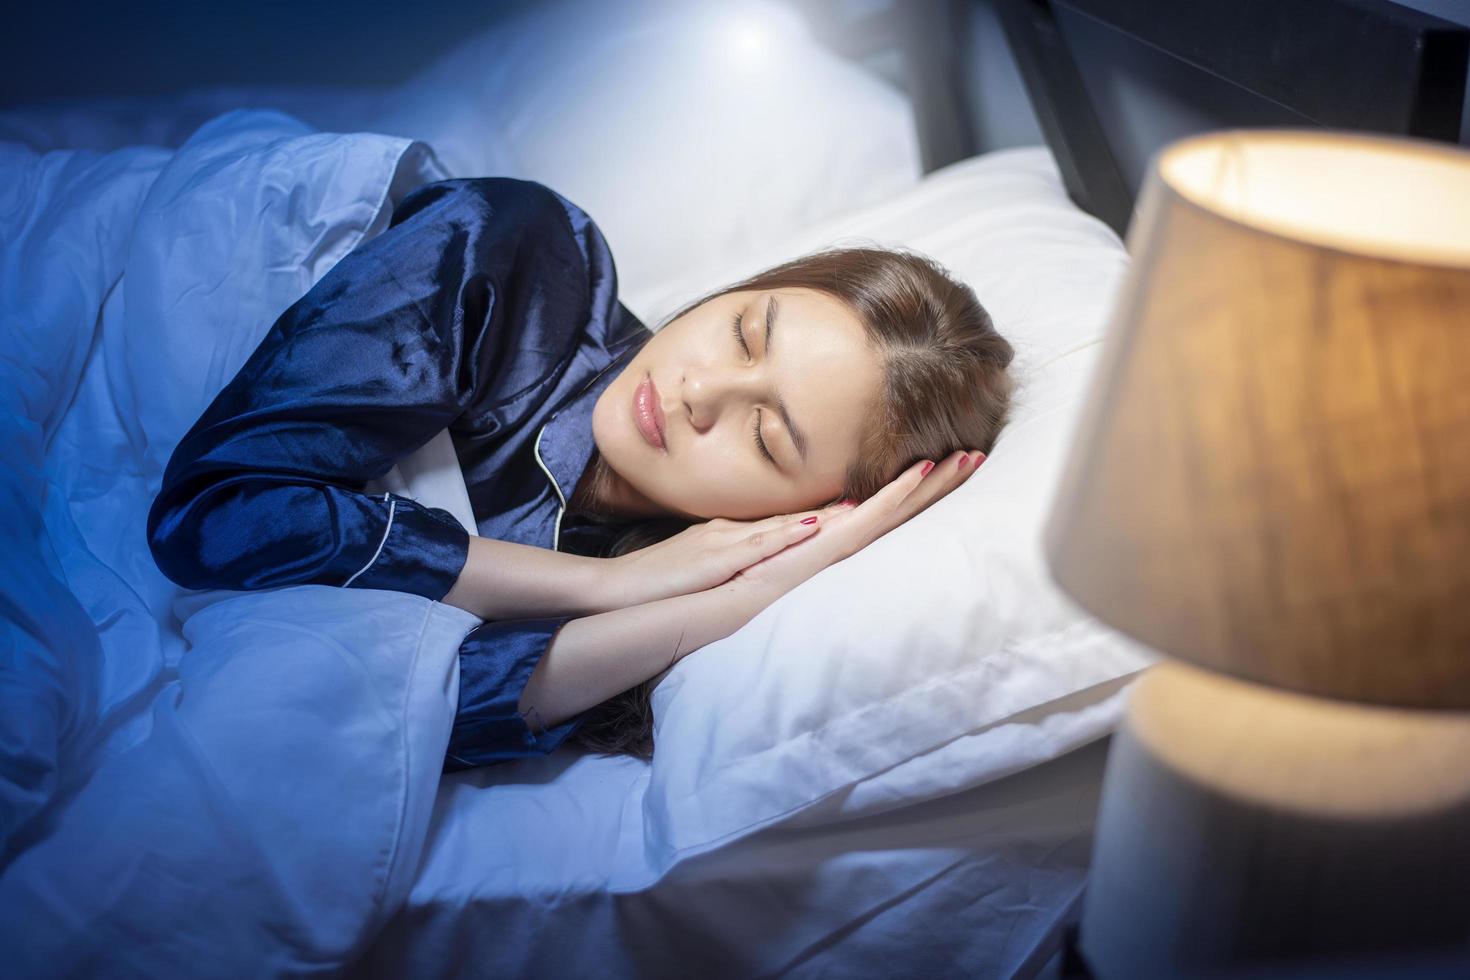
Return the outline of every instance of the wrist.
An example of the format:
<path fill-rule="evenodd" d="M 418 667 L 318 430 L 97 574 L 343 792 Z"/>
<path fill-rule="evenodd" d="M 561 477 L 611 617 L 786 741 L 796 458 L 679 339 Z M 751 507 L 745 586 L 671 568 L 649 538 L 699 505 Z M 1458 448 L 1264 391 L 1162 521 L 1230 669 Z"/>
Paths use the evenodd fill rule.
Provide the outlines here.
<path fill-rule="evenodd" d="M 557 616 L 585 616 L 608 609 L 603 574 L 606 560 L 476 536 L 471 536 L 466 561 L 452 589 L 441 601 L 457 606 L 485 619 Z"/>
<path fill-rule="evenodd" d="M 732 635 L 747 624 L 770 603 L 755 589 L 737 579 L 687 597 L 696 613 L 693 617 L 699 647 Z"/>
<path fill-rule="evenodd" d="M 582 608 L 582 615 L 590 615 L 625 608 L 630 604 L 626 601 L 617 558 L 584 557 L 575 575 L 570 578 L 575 595 L 569 597 Z"/>

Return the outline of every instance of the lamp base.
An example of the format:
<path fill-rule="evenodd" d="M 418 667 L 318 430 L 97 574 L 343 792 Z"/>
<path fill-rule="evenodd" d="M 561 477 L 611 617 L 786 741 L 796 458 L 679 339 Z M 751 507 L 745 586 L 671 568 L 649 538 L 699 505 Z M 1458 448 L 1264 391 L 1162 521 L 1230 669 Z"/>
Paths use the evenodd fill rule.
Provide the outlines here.
<path fill-rule="evenodd" d="M 1111 748 L 1080 935 L 1081 952 L 1100 980 L 1190 976 L 1301 959 L 1470 948 L 1470 713 L 1379 708 L 1324 700 L 1248 684 L 1170 661 L 1154 667 L 1134 686 L 1125 725 Z"/>

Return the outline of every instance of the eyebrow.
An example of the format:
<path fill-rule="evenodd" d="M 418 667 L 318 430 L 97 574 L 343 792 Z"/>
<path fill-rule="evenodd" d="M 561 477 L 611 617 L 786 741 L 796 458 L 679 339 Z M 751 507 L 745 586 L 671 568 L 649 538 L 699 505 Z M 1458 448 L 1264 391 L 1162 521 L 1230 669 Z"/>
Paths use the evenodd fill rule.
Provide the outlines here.
<path fill-rule="evenodd" d="M 807 464 L 808 442 L 804 432 L 793 422 L 783 397 L 778 394 L 776 402 L 778 412 L 800 455 L 803 465 Z M 765 337 L 764 344 L 766 357 L 770 355 L 778 309 L 775 295 L 770 295 L 765 316 Z"/>

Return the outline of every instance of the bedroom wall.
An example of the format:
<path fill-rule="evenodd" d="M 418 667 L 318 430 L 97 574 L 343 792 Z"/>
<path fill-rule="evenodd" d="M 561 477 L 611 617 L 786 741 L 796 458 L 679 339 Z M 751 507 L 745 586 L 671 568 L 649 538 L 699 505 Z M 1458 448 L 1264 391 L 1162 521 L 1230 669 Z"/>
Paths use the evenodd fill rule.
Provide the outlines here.
<path fill-rule="evenodd" d="M 7 13 L 7 26 L 0 36 L 0 106 L 54 99 L 161 94 L 211 84 L 391 84 L 408 76 L 462 37 L 536 0 L 414 0 L 226 0 L 192 5 L 172 0 L 136 0 L 128 4 L 83 0 L 65 4 L 24 4 Z M 1108 132 L 1126 134 L 1114 148 L 1127 178 L 1137 187 L 1151 151 L 1176 137 L 1218 126 L 1248 110 L 1291 123 L 1288 113 L 1219 81 L 1197 76 L 1166 56 L 1098 24 L 1063 10 L 1058 14 Z M 990 0 L 971 0 L 968 39 L 974 55 L 966 60 L 972 124 L 980 150 L 1043 142 Z M 1470 26 L 1468 0 L 1400 0 L 1401 4 Z M 899 0 L 829 0 L 823 5 L 855 15 Z M 897 84 L 902 66 L 879 56 L 868 65 Z M 1468 92 L 1460 142 L 1470 146 L 1470 96 Z"/>
<path fill-rule="evenodd" d="M 63 3 L 8 4 L 0 42 L 0 106 L 59 99 L 107 96 L 151 96 L 211 85 L 384 85 L 403 80 L 458 40 L 533 0 L 412 0 L 215 0 L 192 4 L 177 0 L 131 0 L 127 3 L 75 0 Z"/>
<path fill-rule="evenodd" d="M 1093 97 L 1096 108 L 1106 132 L 1123 135 L 1112 147 L 1125 176 L 1136 193 L 1150 155 L 1162 145 L 1189 134 L 1223 126 L 1245 114 L 1288 126 L 1298 119 L 1288 111 L 1215 78 L 1200 75 L 1164 54 L 1089 19 L 1059 8 L 1058 21 Z M 980 150 L 1044 142 L 990 0 L 973 0 L 968 42 L 974 54 L 967 62 L 972 121 Z M 1406 0 L 1402 4 L 1470 27 L 1470 4 L 1464 0 Z M 1470 95 L 1468 91 L 1459 142 L 1470 146 Z"/>

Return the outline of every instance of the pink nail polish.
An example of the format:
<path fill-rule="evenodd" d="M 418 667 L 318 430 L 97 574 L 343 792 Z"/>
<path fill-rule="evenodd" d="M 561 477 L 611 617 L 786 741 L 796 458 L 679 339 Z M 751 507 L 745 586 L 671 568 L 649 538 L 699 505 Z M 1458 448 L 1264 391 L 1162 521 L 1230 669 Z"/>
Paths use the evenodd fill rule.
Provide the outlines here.
<path fill-rule="evenodd" d="M 809 517 L 801 519 L 800 523 L 804 525 L 808 525 L 816 523 L 818 519 L 816 516 L 809 516 Z"/>
<path fill-rule="evenodd" d="M 931 461 L 926 461 L 921 471 L 921 476 L 927 476 L 935 464 Z"/>
<path fill-rule="evenodd" d="M 970 457 L 968 453 L 961 455 L 958 461 L 957 469 L 963 469 L 970 463 Z"/>

